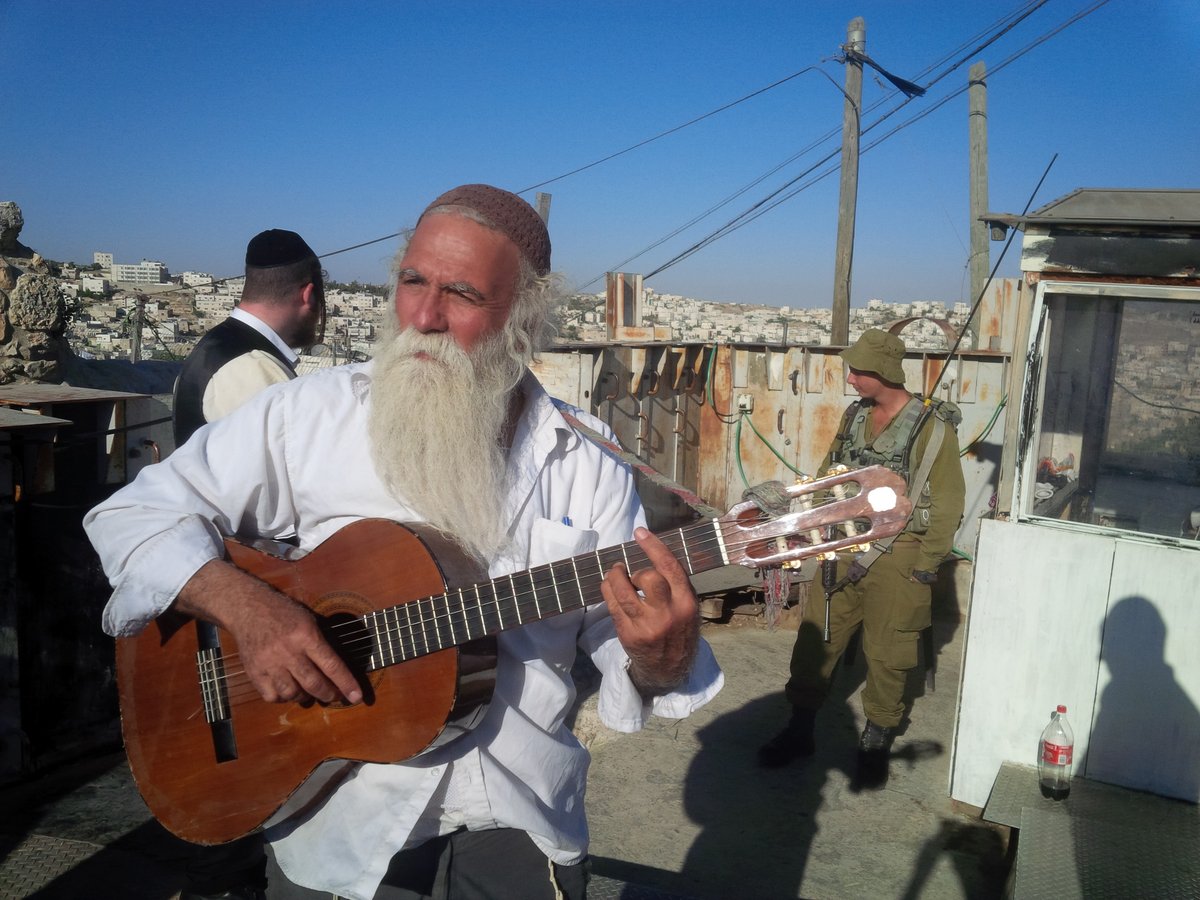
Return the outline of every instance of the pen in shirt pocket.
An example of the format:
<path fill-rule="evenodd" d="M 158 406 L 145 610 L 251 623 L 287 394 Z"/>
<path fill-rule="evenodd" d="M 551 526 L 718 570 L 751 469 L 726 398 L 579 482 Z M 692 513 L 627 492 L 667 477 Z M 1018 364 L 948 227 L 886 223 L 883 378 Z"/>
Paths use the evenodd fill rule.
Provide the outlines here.
<path fill-rule="evenodd" d="M 568 526 L 572 526 L 572 519 L 568 516 L 564 516 L 561 521 L 564 525 Z"/>

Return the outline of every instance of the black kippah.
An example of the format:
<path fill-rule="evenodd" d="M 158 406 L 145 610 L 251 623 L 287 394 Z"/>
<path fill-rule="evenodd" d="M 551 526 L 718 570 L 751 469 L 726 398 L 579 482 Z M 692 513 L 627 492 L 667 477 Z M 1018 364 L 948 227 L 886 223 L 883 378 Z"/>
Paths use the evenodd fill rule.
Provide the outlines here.
<path fill-rule="evenodd" d="M 271 229 L 262 232 L 252 238 L 247 247 L 245 261 L 246 267 L 269 268 L 293 264 L 316 256 L 306 242 L 296 232 L 280 229 Z"/>

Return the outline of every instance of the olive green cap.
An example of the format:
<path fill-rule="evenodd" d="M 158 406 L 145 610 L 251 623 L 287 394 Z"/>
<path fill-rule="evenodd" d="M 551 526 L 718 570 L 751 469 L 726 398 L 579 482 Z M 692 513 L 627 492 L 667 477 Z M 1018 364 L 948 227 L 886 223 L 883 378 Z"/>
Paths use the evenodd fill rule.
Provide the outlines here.
<path fill-rule="evenodd" d="M 897 336 L 879 329 L 869 329 L 862 334 L 854 345 L 839 354 L 852 369 L 874 374 L 885 381 L 899 385 L 904 385 L 905 375 L 902 364 L 906 349 L 904 342 Z"/>

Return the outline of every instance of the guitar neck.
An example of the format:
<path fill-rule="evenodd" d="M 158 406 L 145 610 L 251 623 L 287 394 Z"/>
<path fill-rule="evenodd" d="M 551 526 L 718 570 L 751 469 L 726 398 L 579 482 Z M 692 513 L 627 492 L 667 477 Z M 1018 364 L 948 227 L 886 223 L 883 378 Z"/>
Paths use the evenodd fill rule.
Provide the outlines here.
<path fill-rule="evenodd" d="M 630 572 L 650 566 L 649 560 L 636 541 L 632 541 L 551 563 L 373 612 L 363 618 L 375 646 L 367 668 L 377 669 L 476 640 L 486 636 L 589 606 L 601 600 L 600 585 L 607 572 L 620 563 Z M 691 576 L 726 564 L 720 520 L 710 519 L 658 535 Z"/>

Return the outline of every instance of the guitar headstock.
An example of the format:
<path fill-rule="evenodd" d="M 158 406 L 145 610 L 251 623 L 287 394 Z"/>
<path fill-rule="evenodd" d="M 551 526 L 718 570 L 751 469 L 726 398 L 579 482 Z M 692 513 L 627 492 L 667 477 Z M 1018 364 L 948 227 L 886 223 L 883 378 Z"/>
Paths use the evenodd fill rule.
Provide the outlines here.
<path fill-rule="evenodd" d="M 718 521 L 728 562 L 752 568 L 765 568 L 824 554 L 897 534 L 904 528 L 911 512 L 911 501 L 905 496 L 906 484 L 899 475 L 885 467 L 876 465 L 789 486 L 780 486 L 788 512 L 767 510 L 751 499 L 734 506 Z M 824 540 L 826 526 L 838 526 L 848 522 L 856 523 L 855 532 Z"/>

